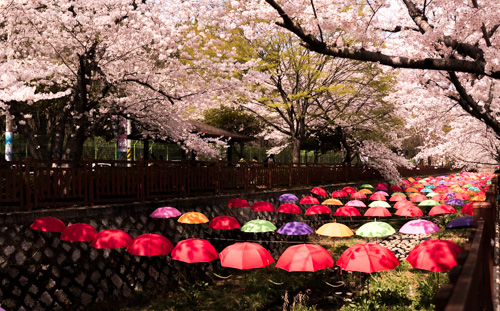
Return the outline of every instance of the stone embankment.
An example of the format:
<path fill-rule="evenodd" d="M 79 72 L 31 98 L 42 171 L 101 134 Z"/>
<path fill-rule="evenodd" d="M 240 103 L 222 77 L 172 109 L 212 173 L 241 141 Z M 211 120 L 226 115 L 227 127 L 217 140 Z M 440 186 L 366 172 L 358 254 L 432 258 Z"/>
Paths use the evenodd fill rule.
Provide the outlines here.
<path fill-rule="evenodd" d="M 394 253 L 400 262 L 404 261 L 408 255 L 411 250 L 418 244 L 425 240 L 430 239 L 431 235 L 429 234 L 405 234 L 397 233 L 387 237 L 383 240 L 377 244 L 379 244 L 386 247 Z"/>

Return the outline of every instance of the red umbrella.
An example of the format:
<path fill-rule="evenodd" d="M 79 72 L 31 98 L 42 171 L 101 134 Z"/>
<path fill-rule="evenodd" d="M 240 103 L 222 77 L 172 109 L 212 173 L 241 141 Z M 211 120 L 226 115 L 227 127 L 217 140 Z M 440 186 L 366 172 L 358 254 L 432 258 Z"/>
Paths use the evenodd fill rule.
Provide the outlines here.
<path fill-rule="evenodd" d="M 361 215 L 358 209 L 354 207 L 350 206 L 344 206 L 339 208 L 335 211 L 334 216 L 351 216 L 349 217 L 356 216 L 361 216 Z"/>
<path fill-rule="evenodd" d="M 50 217 L 44 217 L 36 219 L 31 225 L 30 228 L 34 230 L 37 230 L 51 232 L 62 232 L 66 229 L 66 225 L 60 220 L 56 218 L 52 217 L 48 216 Z"/>
<path fill-rule="evenodd" d="M 133 240 L 131 236 L 127 233 L 119 229 L 107 229 L 109 230 L 104 230 L 96 234 L 90 245 L 95 248 L 100 249 L 111 249 L 124 247 L 128 247 Z"/>
<path fill-rule="evenodd" d="M 473 215 L 473 203 L 472 202 L 465 204 L 462 208 L 461 213 L 464 215 Z"/>
<path fill-rule="evenodd" d="M 80 223 L 69 225 L 61 234 L 60 239 L 66 241 L 74 242 L 81 241 L 89 241 L 93 240 L 97 232 L 95 228 L 88 224 Z"/>
<path fill-rule="evenodd" d="M 390 217 L 391 215 L 391 214 L 387 208 L 379 206 L 375 206 L 370 208 L 364 213 L 364 216 L 373 217 Z"/>
<path fill-rule="evenodd" d="M 342 190 L 340 190 L 332 192 L 331 197 L 348 197 L 348 193 L 347 192 Z"/>
<path fill-rule="evenodd" d="M 351 194 L 356 192 L 355 188 L 348 186 L 346 188 L 345 186 L 342 190 L 346 192 L 346 193 L 350 193 Z"/>
<path fill-rule="evenodd" d="M 390 191 L 395 192 L 401 192 L 402 190 L 402 188 L 400 186 L 396 185 L 391 185 L 389 188 Z"/>
<path fill-rule="evenodd" d="M 249 205 L 247 201 L 243 199 L 238 198 L 234 198 L 229 201 L 227 206 L 230 207 L 249 207 Z"/>
<path fill-rule="evenodd" d="M 313 205 L 306 210 L 305 215 L 323 214 L 327 213 L 331 213 L 331 211 L 327 206 L 323 205 Z"/>
<path fill-rule="evenodd" d="M 218 254 L 214 247 L 207 240 L 201 239 L 192 239 L 188 239 L 180 241 L 174 248 L 171 255 L 173 259 L 189 263 L 204 262 L 208 262 L 219 258 Z"/>
<path fill-rule="evenodd" d="M 421 194 L 418 194 L 413 196 L 410 199 L 411 202 L 421 202 L 427 200 L 427 197 L 426 196 Z"/>
<path fill-rule="evenodd" d="M 446 195 L 442 194 L 437 194 L 433 196 L 432 195 L 431 200 L 438 201 L 445 201 L 449 198 Z"/>
<path fill-rule="evenodd" d="M 450 205 L 446 204 L 441 204 L 433 207 L 431 209 L 428 214 L 429 215 L 452 214 L 457 212 L 456 211 L 455 208 Z"/>
<path fill-rule="evenodd" d="M 371 195 L 369 199 L 372 200 L 376 200 L 385 201 L 387 200 L 385 196 L 381 194 L 377 193 L 375 193 Z"/>
<path fill-rule="evenodd" d="M 355 271 L 369 273 L 393 269 L 400 264 L 394 253 L 387 248 L 378 244 L 373 244 L 365 243 L 363 244 L 357 244 L 346 249 L 338 259 L 337 264 L 339 266 L 343 269 L 349 271 Z"/>
<path fill-rule="evenodd" d="M 236 218 L 235 218 L 231 216 L 217 216 L 212 219 L 209 224 L 209 228 L 214 229 L 224 230 L 225 229 L 239 229 L 240 225 Z"/>
<path fill-rule="evenodd" d="M 463 249 L 463 248 L 452 241 L 448 240 L 426 240 L 415 247 L 409 254 L 406 260 L 415 268 L 420 269 L 437 272 L 448 271 L 457 264 L 456 259 L 458 255 Z"/>
<path fill-rule="evenodd" d="M 248 269 L 261 268 L 267 266 L 274 261 L 274 260 L 268 251 L 260 245 L 256 243 L 246 242 L 232 244 L 221 251 L 220 255 L 221 266 L 244 270 Z"/>
<path fill-rule="evenodd" d="M 352 199 L 365 199 L 366 197 L 367 196 L 363 193 L 359 192 L 354 192 L 356 193 L 352 193 L 350 197 Z"/>
<path fill-rule="evenodd" d="M 326 190 L 323 189 L 319 187 L 314 187 L 311 191 L 311 193 L 318 195 L 318 196 L 327 197 L 327 193 Z"/>
<path fill-rule="evenodd" d="M 470 196 L 468 194 L 464 193 L 458 193 L 454 194 L 453 198 L 456 198 L 462 200 L 469 200 L 470 198 Z"/>
<path fill-rule="evenodd" d="M 301 197 L 299 204 L 319 204 L 319 200 L 316 198 L 311 196 L 307 196 L 302 198 Z"/>
<path fill-rule="evenodd" d="M 157 234 L 144 234 L 134 238 L 128 247 L 127 246 L 127 250 L 131 255 L 147 256 L 168 255 L 172 251 L 173 247 L 172 243 L 165 237 L 161 235 Z"/>
<path fill-rule="evenodd" d="M 275 209 L 274 205 L 268 202 L 261 201 L 259 202 L 254 202 L 256 203 L 252 204 L 251 209 L 255 211 L 275 211 Z"/>
<path fill-rule="evenodd" d="M 415 205 L 409 201 L 407 200 L 400 200 L 402 201 L 397 201 L 395 205 L 394 206 L 395 209 L 401 209 L 399 208 L 407 206 L 411 207 L 415 207 Z"/>
<path fill-rule="evenodd" d="M 403 201 L 407 200 L 405 196 L 401 194 L 394 194 L 390 197 L 389 201 L 394 202 L 394 201 L 398 202 L 399 201 Z"/>
<path fill-rule="evenodd" d="M 334 263 L 333 259 L 326 249 L 318 245 L 308 244 L 289 246 L 283 253 L 276 264 L 276 267 L 290 272 L 299 271 L 306 271 L 313 272 L 322 269 L 332 267 Z"/>
<path fill-rule="evenodd" d="M 279 206 L 277 211 L 283 213 L 290 213 L 301 214 L 302 212 L 302 211 L 298 205 L 291 203 L 285 203 Z"/>
<path fill-rule="evenodd" d="M 411 216 L 419 216 L 417 217 L 423 216 L 423 212 L 422 212 L 419 207 L 406 205 L 398 209 L 395 213 L 395 215 L 402 216 L 406 216 L 404 217 Z"/>

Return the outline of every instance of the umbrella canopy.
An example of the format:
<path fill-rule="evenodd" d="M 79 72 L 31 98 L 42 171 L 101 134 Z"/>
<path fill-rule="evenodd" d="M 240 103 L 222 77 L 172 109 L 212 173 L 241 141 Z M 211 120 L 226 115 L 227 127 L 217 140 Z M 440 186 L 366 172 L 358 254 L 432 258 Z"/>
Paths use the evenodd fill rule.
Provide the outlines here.
<path fill-rule="evenodd" d="M 431 208 L 428 214 L 431 215 L 450 214 L 456 213 L 456 212 L 455 208 L 450 205 L 444 204 L 439 204 L 441 205 L 437 205 Z"/>
<path fill-rule="evenodd" d="M 349 186 L 345 187 L 342 190 L 346 192 L 347 193 L 351 194 L 357 191 L 354 189 L 356 188 Z"/>
<path fill-rule="evenodd" d="M 402 188 L 400 186 L 396 185 L 391 185 L 389 188 L 389 190 L 395 192 L 402 191 Z"/>
<path fill-rule="evenodd" d="M 97 232 L 94 227 L 88 224 L 81 223 L 78 223 L 67 226 L 66 228 L 61 234 L 60 240 L 73 242 L 84 241 L 89 241 L 93 240 Z"/>
<path fill-rule="evenodd" d="M 327 197 L 327 193 L 325 189 L 318 187 L 314 187 L 311 191 L 311 193 L 318 195 L 318 196 Z"/>
<path fill-rule="evenodd" d="M 400 233 L 409 234 L 428 234 L 440 231 L 440 227 L 438 226 L 434 223 L 430 221 L 421 219 L 416 219 L 418 220 L 413 220 L 406 223 L 401 227 L 399 231 Z"/>
<path fill-rule="evenodd" d="M 408 187 L 404 189 L 404 192 L 409 193 L 416 193 L 419 191 L 413 187 Z"/>
<path fill-rule="evenodd" d="M 331 197 L 348 197 L 348 193 L 342 190 L 340 190 L 332 192 Z"/>
<path fill-rule="evenodd" d="M 375 207 L 371 207 L 365 211 L 364 216 L 369 217 L 390 217 L 391 215 L 391 214 L 387 208 L 379 206 L 373 206 Z"/>
<path fill-rule="evenodd" d="M 351 216 L 349 217 L 356 216 L 361 216 L 361 215 L 358 209 L 354 207 L 346 205 L 337 209 L 334 214 L 334 216 Z"/>
<path fill-rule="evenodd" d="M 242 199 L 238 198 L 234 198 L 229 201 L 227 206 L 230 207 L 249 207 L 249 202 L 248 204 L 247 200 Z"/>
<path fill-rule="evenodd" d="M 283 213 L 290 213 L 301 214 L 302 212 L 301 208 L 295 204 L 291 203 L 285 203 L 281 205 L 280 205 L 277 211 Z"/>
<path fill-rule="evenodd" d="M 219 258 L 218 254 L 214 247 L 211 245 L 209 241 L 202 239 L 196 239 L 192 238 L 178 242 L 172 251 L 172 259 L 189 263 L 208 262 Z"/>
<path fill-rule="evenodd" d="M 90 245 L 97 249 L 111 249 L 124 247 L 128 247 L 133 240 L 131 236 L 127 233 L 119 229 L 110 229 L 104 230 L 96 234 Z"/>
<path fill-rule="evenodd" d="M 388 202 L 379 200 L 377 200 L 372 202 L 367 206 L 371 207 L 378 206 L 387 207 L 385 208 L 390 208 L 390 204 Z"/>
<path fill-rule="evenodd" d="M 405 200 L 406 200 L 406 196 L 405 196 L 401 194 L 394 194 L 390 197 L 389 201 L 394 202 Z"/>
<path fill-rule="evenodd" d="M 366 195 L 367 194 L 372 194 L 372 191 L 369 189 L 364 188 L 362 189 L 361 189 L 357 192 L 362 193 Z"/>
<path fill-rule="evenodd" d="M 299 204 L 319 204 L 319 200 L 317 198 L 310 196 L 306 196 L 302 198 L 301 198 L 299 202 Z"/>
<path fill-rule="evenodd" d="M 363 193 L 359 192 L 354 192 L 356 193 L 352 193 L 350 197 L 352 199 L 365 199 L 366 197 L 367 196 Z"/>
<path fill-rule="evenodd" d="M 449 198 L 446 195 L 442 194 L 436 194 L 431 197 L 431 200 L 438 201 L 445 201 Z"/>
<path fill-rule="evenodd" d="M 464 204 L 465 203 L 461 200 L 456 198 L 451 198 L 449 199 L 444 202 L 445 204 L 454 205 L 463 206 Z"/>
<path fill-rule="evenodd" d="M 49 217 L 42 217 L 37 219 L 31 224 L 30 228 L 34 230 L 37 230 L 49 232 L 62 232 L 66 229 L 66 225 L 60 220 L 56 218 L 48 216 Z"/>
<path fill-rule="evenodd" d="M 432 200 L 425 200 L 421 202 L 417 205 L 420 207 L 432 207 L 440 204 L 439 203 L 439 202 Z"/>
<path fill-rule="evenodd" d="M 402 216 L 416 216 L 418 217 L 423 216 L 423 212 L 418 207 L 414 206 L 404 206 L 400 208 L 395 212 L 395 215 Z"/>
<path fill-rule="evenodd" d="M 383 183 L 379 183 L 375 188 L 375 190 L 379 190 L 386 191 L 388 190 L 388 185 L 387 185 Z"/>
<path fill-rule="evenodd" d="M 299 200 L 294 194 L 286 193 L 280 196 L 278 200 L 281 202 L 295 202 Z"/>
<path fill-rule="evenodd" d="M 247 222 L 241 227 L 241 231 L 246 232 L 253 233 L 268 232 L 275 231 L 277 228 L 270 222 L 266 220 L 260 219 L 256 219 Z"/>
<path fill-rule="evenodd" d="M 364 237 L 382 237 L 391 235 L 395 233 L 395 229 L 389 224 L 384 222 L 379 222 L 375 221 L 373 222 L 365 223 L 356 230 L 356 235 Z"/>
<path fill-rule="evenodd" d="M 356 200 L 352 200 L 348 201 L 345 205 L 345 206 L 356 207 L 366 207 L 366 206 L 362 201 Z"/>
<path fill-rule="evenodd" d="M 415 268 L 430 271 L 437 272 L 448 271 L 457 264 L 456 259 L 458 255 L 463 249 L 463 248 L 452 241 L 448 240 L 434 240 L 427 240 L 417 245 L 409 254 L 406 260 Z"/>
<path fill-rule="evenodd" d="M 256 243 L 246 242 L 236 243 L 229 246 L 222 250 L 219 256 L 221 262 L 221 266 L 233 268 L 242 270 L 260 268 L 267 266 L 274 261 L 274 260 L 268 251 L 260 245 Z"/>
<path fill-rule="evenodd" d="M 306 235 L 314 232 L 312 228 L 308 225 L 306 223 L 300 222 L 288 222 L 281 226 L 277 231 L 279 234 L 286 235 Z"/>
<path fill-rule="evenodd" d="M 323 205 L 313 205 L 306 210 L 305 215 L 326 214 L 329 213 L 331 213 L 331 211 L 327 206 Z"/>
<path fill-rule="evenodd" d="M 162 207 L 155 209 L 150 215 L 151 218 L 169 218 L 176 217 L 181 215 L 181 212 L 175 208 L 173 207 Z"/>
<path fill-rule="evenodd" d="M 377 193 L 375 193 L 371 195 L 369 199 L 375 201 L 379 200 L 380 201 L 385 201 L 387 200 L 385 196 L 383 194 Z"/>
<path fill-rule="evenodd" d="M 474 217 L 464 216 L 463 217 L 459 217 L 452 220 L 447 224 L 445 228 L 448 229 L 454 229 L 467 228 L 472 227 L 474 222 Z"/>
<path fill-rule="evenodd" d="M 412 196 L 410 200 L 410 201 L 415 203 L 416 202 L 421 202 L 427 200 L 427 197 L 426 196 L 421 194 L 417 194 L 417 195 Z"/>
<path fill-rule="evenodd" d="M 316 231 L 317 234 L 325 236 L 336 237 L 348 237 L 353 235 L 354 234 L 350 228 L 343 224 L 335 222 L 331 223 L 328 223 L 323 225 L 318 229 Z"/>
<path fill-rule="evenodd" d="M 347 271 L 355 271 L 369 273 L 393 269 L 400 263 L 394 254 L 387 248 L 378 244 L 363 243 L 365 244 L 357 244 L 346 249 L 339 258 L 337 262 L 338 266 Z"/>
<path fill-rule="evenodd" d="M 397 201 L 394 206 L 395 209 L 398 209 L 405 206 L 415 207 L 415 205 L 409 201 L 407 200 L 400 200 L 402 201 Z"/>
<path fill-rule="evenodd" d="M 217 216 L 212 219 L 209 224 L 209 228 L 214 229 L 220 230 L 239 229 L 240 225 L 236 218 L 235 218 L 231 216 Z"/>
<path fill-rule="evenodd" d="M 255 211 L 268 211 L 270 212 L 275 211 L 275 208 L 273 204 L 269 202 L 261 201 L 260 201 L 252 204 L 251 209 Z"/>
<path fill-rule="evenodd" d="M 134 238 L 127 248 L 127 250 L 131 255 L 147 256 L 168 255 L 172 251 L 173 247 L 172 243 L 165 237 L 161 235 L 155 234 L 144 234 Z"/>
<path fill-rule="evenodd" d="M 466 204 L 465 204 L 461 211 L 462 214 L 465 215 L 473 215 L 473 203 L 471 202 Z"/>
<path fill-rule="evenodd" d="M 372 185 L 368 184 L 364 184 L 360 186 L 360 189 L 365 189 L 374 190 L 374 187 Z"/>
<path fill-rule="evenodd" d="M 192 224 L 197 224 L 208 223 L 209 221 L 207 217 L 203 214 L 198 212 L 189 212 L 184 214 L 177 220 L 179 223 Z"/>
<path fill-rule="evenodd" d="M 318 245 L 306 244 L 301 244 L 288 247 L 279 258 L 275 266 L 290 272 L 299 271 L 304 271 L 313 272 L 322 269 L 333 267 L 334 261 L 332 257 L 326 249 Z"/>
<path fill-rule="evenodd" d="M 323 205 L 343 205 L 343 204 L 340 200 L 332 198 L 326 200 L 321 203 Z"/>
<path fill-rule="evenodd" d="M 464 193 L 457 193 L 453 195 L 453 199 L 454 198 L 462 200 L 469 200 L 470 198 L 470 196 L 468 194 Z"/>

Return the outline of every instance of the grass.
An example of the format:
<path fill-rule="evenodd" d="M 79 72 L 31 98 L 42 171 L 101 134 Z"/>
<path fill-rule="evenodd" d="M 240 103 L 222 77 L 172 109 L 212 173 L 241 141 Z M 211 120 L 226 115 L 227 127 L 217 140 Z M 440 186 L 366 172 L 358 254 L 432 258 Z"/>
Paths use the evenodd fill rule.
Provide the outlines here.
<path fill-rule="evenodd" d="M 339 268 L 321 270 L 313 273 L 290 272 L 273 267 L 243 271 L 221 267 L 195 283 L 185 282 L 174 289 L 157 289 L 153 292 L 136 292 L 135 299 L 126 307 L 119 310 L 123 311 L 200 310 L 342 310 L 346 311 L 363 310 L 434 310 L 433 298 L 438 289 L 438 284 L 444 284 L 448 282 L 447 272 L 437 273 L 414 269 L 404 260 L 396 269 L 370 274 L 343 271 L 341 275 Z M 311 243 L 319 243 L 329 251 L 336 261 L 345 249 L 357 243 L 367 243 L 366 239 L 354 236 L 349 238 L 333 239 L 315 235 L 311 237 Z M 435 233 L 430 238 L 450 239 L 462 246 L 466 245 L 470 232 L 469 228 Z M 454 216 L 442 216 L 439 220 L 442 228 Z"/>

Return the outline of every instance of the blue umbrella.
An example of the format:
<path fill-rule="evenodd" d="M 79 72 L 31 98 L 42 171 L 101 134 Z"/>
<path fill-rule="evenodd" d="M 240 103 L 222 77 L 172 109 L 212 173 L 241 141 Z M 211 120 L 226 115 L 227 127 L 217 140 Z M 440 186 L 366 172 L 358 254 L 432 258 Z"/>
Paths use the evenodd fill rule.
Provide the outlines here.
<path fill-rule="evenodd" d="M 452 205 L 460 205 L 460 206 L 464 205 L 464 202 L 462 200 L 455 198 L 451 198 L 447 200 L 443 203 L 445 204 Z"/>
<path fill-rule="evenodd" d="M 448 229 L 455 229 L 472 227 L 473 225 L 474 220 L 473 217 L 465 216 L 461 217 L 459 217 L 452 220 L 447 224 L 445 228 Z"/>
<path fill-rule="evenodd" d="M 293 194 L 287 193 L 285 193 L 280 196 L 278 200 L 281 202 L 294 202 L 299 200 L 298 197 Z"/>
<path fill-rule="evenodd" d="M 312 228 L 308 225 L 306 223 L 298 222 L 289 222 L 280 227 L 277 231 L 279 234 L 286 235 L 306 235 L 314 232 Z"/>

